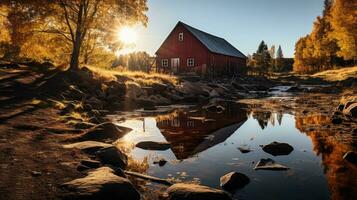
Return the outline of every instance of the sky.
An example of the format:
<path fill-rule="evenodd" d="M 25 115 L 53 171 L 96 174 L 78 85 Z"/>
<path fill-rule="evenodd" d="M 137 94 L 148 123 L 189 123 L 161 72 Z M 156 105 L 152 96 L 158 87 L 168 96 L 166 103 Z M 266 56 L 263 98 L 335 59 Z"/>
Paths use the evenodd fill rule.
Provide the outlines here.
<path fill-rule="evenodd" d="M 217 36 L 224 38 L 246 55 L 254 53 L 257 49 L 259 43 L 263 40 L 267 43 L 269 47 L 274 44 L 277 50 L 278 45 L 282 46 L 284 57 L 293 57 L 295 42 L 301 37 L 311 32 L 313 22 L 317 16 L 321 14 L 323 7 L 323 0 L 148 0 L 148 10 L 147 15 L 149 19 L 147 27 L 140 26 L 136 26 L 138 39 L 134 48 L 124 50 L 123 53 L 134 51 L 147 51 L 150 55 L 154 55 L 156 51 L 177 23 L 181 21 L 194 27 Z"/>

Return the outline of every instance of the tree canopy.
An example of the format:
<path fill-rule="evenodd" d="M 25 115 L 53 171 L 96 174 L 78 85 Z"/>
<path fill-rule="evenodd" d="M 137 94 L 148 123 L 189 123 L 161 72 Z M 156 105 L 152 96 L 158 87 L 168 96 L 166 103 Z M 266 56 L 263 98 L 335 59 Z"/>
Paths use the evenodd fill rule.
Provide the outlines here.
<path fill-rule="evenodd" d="M 4 0 L 0 2 L 1 10 L 0 25 L 8 30 L 8 41 L 0 41 L 10 47 L 8 48 L 16 47 L 19 51 L 13 53 L 12 57 L 26 57 L 44 60 L 50 60 L 54 62 L 65 62 L 70 63 L 70 69 L 76 70 L 80 63 L 87 63 L 99 59 L 91 59 L 92 54 L 112 54 L 122 47 L 122 43 L 117 39 L 117 31 L 119 27 L 128 24 L 141 23 L 145 26 L 148 20 L 146 14 L 147 9 L 147 4 L 146 0 Z"/>
<path fill-rule="evenodd" d="M 341 66 L 353 63 L 357 60 L 357 25 L 356 27 L 357 19 L 357 2 L 354 0 L 325 0 L 324 5 L 323 15 L 318 17 L 314 23 L 312 32 L 306 36 L 299 39 L 295 46 L 294 71 L 307 73 L 330 69 L 337 65 Z"/>

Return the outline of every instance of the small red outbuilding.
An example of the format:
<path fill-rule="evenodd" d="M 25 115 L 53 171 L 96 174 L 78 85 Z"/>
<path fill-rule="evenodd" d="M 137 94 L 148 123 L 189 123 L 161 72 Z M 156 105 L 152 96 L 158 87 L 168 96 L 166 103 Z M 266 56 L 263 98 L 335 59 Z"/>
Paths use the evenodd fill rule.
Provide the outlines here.
<path fill-rule="evenodd" d="M 201 75 L 232 75 L 244 70 L 246 67 L 246 61 L 247 57 L 223 38 L 218 37 L 192 27 L 182 22 L 178 22 L 167 38 L 156 52 L 156 62 L 157 70 L 161 72 L 166 72 L 178 74 L 194 72 Z"/>

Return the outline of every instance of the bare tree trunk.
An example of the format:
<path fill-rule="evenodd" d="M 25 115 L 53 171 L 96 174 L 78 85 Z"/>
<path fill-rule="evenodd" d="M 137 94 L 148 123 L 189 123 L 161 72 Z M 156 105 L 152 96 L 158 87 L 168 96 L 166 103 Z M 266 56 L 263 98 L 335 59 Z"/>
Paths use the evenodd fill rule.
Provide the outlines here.
<path fill-rule="evenodd" d="M 73 48 L 71 56 L 70 69 L 72 71 L 77 71 L 79 68 L 79 63 L 80 47 L 80 40 L 77 40 L 77 37 L 76 40 L 73 45 Z"/>
<path fill-rule="evenodd" d="M 83 23 L 84 1 L 82 0 L 80 3 L 78 11 L 75 36 L 73 43 L 73 47 L 71 57 L 70 68 L 68 68 L 72 71 L 76 71 L 79 70 L 79 59 L 82 41 L 83 37 L 82 34 L 84 34 L 83 31 Z"/>

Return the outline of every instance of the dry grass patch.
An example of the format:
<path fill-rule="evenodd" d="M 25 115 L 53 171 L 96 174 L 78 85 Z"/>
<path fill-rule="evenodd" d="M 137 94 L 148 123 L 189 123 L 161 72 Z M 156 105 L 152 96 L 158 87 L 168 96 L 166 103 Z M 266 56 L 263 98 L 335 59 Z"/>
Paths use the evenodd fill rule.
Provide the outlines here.
<path fill-rule="evenodd" d="M 138 71 L 130 71 L 126 70 L 112 69 L 101 68 L 90 66 L 92 67 L 88 67 L 89 69 L 99 76 L 110 80 L 116 80 L 116 76 L 120 76 L 125 77 L 129 79 L 132 79 L 132 81 L 137 83 L 141 85 L 151 85 L 155 83 L 167 83 L 175 85 L 178 83 L 177 77 L 171 75 L 160 73 L 151 72 L 149 73 Z"/>
<path fill-rule="evenodd" d="M 344 68 L 343 68 L 335 70 L 328 70 L 314 74 L 312 77 L 316 77 L 321 78 L 328 81 L 341 81 L 345 80 L 349 78 L 357 78 L 357 66 L 352 67 Z"/>

